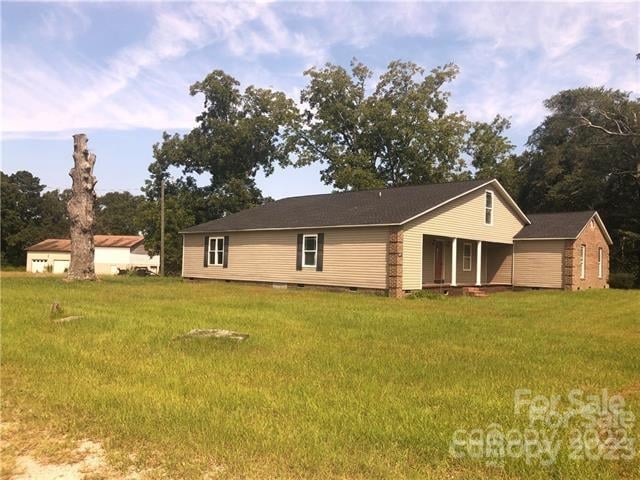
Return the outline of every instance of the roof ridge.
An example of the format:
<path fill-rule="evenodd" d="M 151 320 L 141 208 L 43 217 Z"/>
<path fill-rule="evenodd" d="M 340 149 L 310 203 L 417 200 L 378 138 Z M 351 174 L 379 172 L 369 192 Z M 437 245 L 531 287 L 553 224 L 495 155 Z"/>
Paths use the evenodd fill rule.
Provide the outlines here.
<path fill-rule="evenodd" d="M 544 212 L 528 213 L 526 214 L 527 216 L 532 215 L 552 215 L 571 214 L 586 213 L 590 213 L 594 214 L 598 211 L 594 209 L 589 209 L 587 210 L 576 210 L 572 211 L 552 212 Z"/>
<path fill-rule="evenodd" d="M 496 179 L 492 178 L 490 179 L 479 179 L 457 180 L 445 182 L 438 182 L 418 184 L 392 186 L 388 187 L 372 188 L 357 190 L 333 191 L 333 192 L 299 195 L 281 198 L 269 203 L 273 203 L 285 200 L 299 198 L 304 198 L 325 196 L 329 196 L 345 194 L 354 194 L 368 192 L 385 191 L 432 186 L 468 183 L 475 182 L 482 182 L 487 183 Z"/>

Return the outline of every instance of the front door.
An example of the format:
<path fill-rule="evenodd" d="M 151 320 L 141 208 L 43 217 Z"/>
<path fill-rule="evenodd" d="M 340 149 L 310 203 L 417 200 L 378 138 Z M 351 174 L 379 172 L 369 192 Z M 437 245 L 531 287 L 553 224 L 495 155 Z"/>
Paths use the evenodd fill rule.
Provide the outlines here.
<path fill-rule="evenodd" d="M 444 283 L 444 242 L 441 240 L 436 240 L 435 243 L 434 256 L 435 254 L 434 265 L 434 283 Z"/>

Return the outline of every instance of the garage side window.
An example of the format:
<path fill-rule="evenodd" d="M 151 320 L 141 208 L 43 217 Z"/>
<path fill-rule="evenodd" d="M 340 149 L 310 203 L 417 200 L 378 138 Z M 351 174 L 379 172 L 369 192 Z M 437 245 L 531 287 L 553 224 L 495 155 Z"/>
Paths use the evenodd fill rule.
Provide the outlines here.
<path fill-rule="evenodd" d="M 581 245 L 580 254 L 580 279 L 585 279 L 586 277 L 586 267 L 585 263 L 586 259 L 586 245 Z"/>
<path fill-rule="evenodd" d="M 598 247 L 598 278 L 602 278 L 603 276 L 603 251 L 602 247 Z"/>
<path fill-rule="evenodd" d="M 223 265 L 224 261 L 224 237 L 209 237 L 208 263 L 210 265 Z"/>

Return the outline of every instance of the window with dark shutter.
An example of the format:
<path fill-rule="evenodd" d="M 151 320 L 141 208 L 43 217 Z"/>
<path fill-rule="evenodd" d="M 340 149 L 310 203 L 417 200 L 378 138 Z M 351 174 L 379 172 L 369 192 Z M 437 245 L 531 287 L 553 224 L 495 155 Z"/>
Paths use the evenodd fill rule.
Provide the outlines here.
<path fill-rule="evenodd" d="M 224 239 L 223 254 L 223 268 L 228 268 L 228 261 L 229 241 L 229 236 L 224 236 L 223 241 Z"/>
<path fill-rule="evenodd" d="M 298 234 L 297 237 L 297 242 L 296 263 L 296 270 L 302 270 L 302 260 L 303 238 L 303 234 Z"/>
<path fill-rule="evenodd" d="M 204 238 L 204 267 L 208 267 L 209 246 L 209 238 L 210 237 L 206 236 Z"/>
<path fill-rule="evenodd" d="M 320 232 L 317 236 L 317 247 L 316 270 L 318 271 L 322 271 L 323 269 L 323 259 L 324 234 Z"/>

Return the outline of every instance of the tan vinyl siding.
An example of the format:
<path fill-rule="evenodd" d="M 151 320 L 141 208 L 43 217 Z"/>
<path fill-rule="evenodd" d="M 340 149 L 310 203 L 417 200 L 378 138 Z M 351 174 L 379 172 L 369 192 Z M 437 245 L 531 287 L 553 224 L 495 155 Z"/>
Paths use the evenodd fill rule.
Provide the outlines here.
<path fill-rule="evenodd" d="M 456 237 L 460 247 L 463 239 L 512 244 L 514 235 L 522 228 L 524 222 L 510 206 L 497 189 L 489 186 L 468 194 L 448 204 L 412 221 L 405 225 L 403 259 L 403 289 L 408 290 L 420 289 L 422 285 L 422 243 L 423 235 L 429 235 L 449 237 Z M 490 190 L 494 193 L 493 198 L 493 225 L 485 225 L 485 190 Z M 459 277 L 457 281 L 462 282 L 464 278 Z M 475 243 L 473 257 L 475 263 Z M 464 272 L 463 277 L 467 276 L 469 272 Z M 457 260 L 461 262 L 460 252 Z"/>
<path fill-rule="evenodd" d="M 390 230 L 386 227 L 330 229 L 211 233 L 207 236 L 229 236 L 229 248 L 228 269 L 217 266 L 204 267 L 204 234 L 184 234 L 183 277 L 203 278 L 317 285 L 382 289 L 387 289 L 387 247 Z M 300 271 L 296 270 L 296 243 L 298 233 L 312 233 L 324 232 L 323 271 L 319 272 L 312 268 L 304 268 Z"/>
<path fill-rule="evenodd" d="M 512 267 L 513 257 L 512 255 L 513 245 L 505 245 L 491 244 L 487 246 L 487 274 L 487 282 L 491 284 L 512 284 Z"/>
<path fill-rule="evenodd" d="M 526 241 L 514 241 L 514 285 L 528 287 L 562 288 L 563 259 L 565 243 L 565 240 L 526 240 Z"/>

